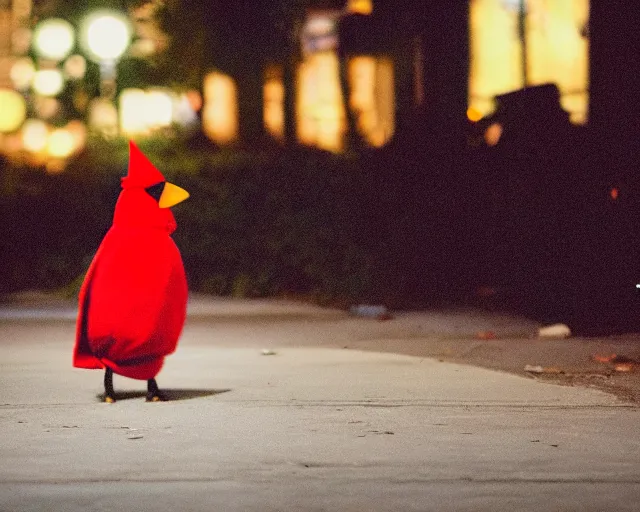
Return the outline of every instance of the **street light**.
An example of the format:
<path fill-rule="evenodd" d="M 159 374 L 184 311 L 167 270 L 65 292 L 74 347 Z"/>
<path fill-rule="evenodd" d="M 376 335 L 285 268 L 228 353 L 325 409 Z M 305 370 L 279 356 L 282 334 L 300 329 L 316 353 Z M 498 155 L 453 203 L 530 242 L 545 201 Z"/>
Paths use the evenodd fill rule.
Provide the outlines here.
<path fill-rule="evenodd" d="M 122 14 L 116 11 L 99 11 L 86 18 L 80 27 L 80 41 L 89 58 L 100 65 L 101 81 L 101 96 L 112 99 L 115 94 L 116 66 L 119 59 L 125 52 L 131 41 L 131 31 L 127 18 Z"/>
<path fill-rule="evenodd" d="M 90 125 L 105 136 L 115 136 L 118 132 L 118 113 L 113 100 L 116 94 L 116 76 L 117 62 L 127 49 L 131 40 L 131 32 L 128 20 L 124 15 L 116 11 L 102 10 L 89 15 L 80 25 L 80 43 L 89 58 L 100 65 L 100 97 L 91 102 L 89 114 Z"/>

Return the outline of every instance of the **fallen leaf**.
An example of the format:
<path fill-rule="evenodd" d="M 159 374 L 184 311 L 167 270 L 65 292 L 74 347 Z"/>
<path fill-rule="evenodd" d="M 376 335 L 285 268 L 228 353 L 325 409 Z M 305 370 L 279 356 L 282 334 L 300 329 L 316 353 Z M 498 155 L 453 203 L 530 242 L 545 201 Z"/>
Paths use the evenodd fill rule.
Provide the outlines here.
<path fill-rule="evenodd" d="M 623 363 L 619 364 L 616 364 L 614 368 L 616 372 L 632 372 L 634 368 L 634 367 L 633 363 Z"/>
<path fill-rule="evenodd" d="M 602 363 L 607 363 L 611 362 L 615 357 L 616 359 L 616 354 L 614 353 L 612 354 L 605 355 L 599 354 L 594 354 L 592 357 L 594 361 Z"/>

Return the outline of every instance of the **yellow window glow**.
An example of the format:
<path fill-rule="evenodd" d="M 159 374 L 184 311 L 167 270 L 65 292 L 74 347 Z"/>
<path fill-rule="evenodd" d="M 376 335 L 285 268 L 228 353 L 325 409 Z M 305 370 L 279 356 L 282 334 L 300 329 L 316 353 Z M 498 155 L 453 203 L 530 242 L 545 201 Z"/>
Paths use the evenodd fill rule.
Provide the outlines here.
<path fill-rule="evenodd" d="M 303 144 L 314 145 L 327 150 L 337 152 L 343 150 L 343 137 L 346 127 L 345 116 L 339 82 L 339 63 L 336 54 L 332 52 L 311 53 L 300 66 L 298 72 L 296 111 L 297 119 L 297 132 L 298 138 Z"/>
<path fill-rule="evenodd" d="M 356 116 L 358 129 L 368 143 L 377 148 L 389 141 L 395 129 L 394 124 L 395 113 L 393 65 L 390 59 L 367 56 L 361 56 L 350 59 L 349 64 L 350 98 L 350 107 Z"/>
<path fill-rule="evenodd" d="M 235 141 L 238 137 L 238 110 L 236 85 L 232 78 L 227 75 L 217 72 L 212 72 L 205 77 L 204 86 L 204 106 L 202 116 L 204 132 L 214 141 L 223 144 Z"/>
<path fill-rule="evenodd" d="M 527 85 L 539 85 L 545 83 L 556 83 L 560 90 L 562 107 L 569 112 L 573 123 L 585 122 L 588 105 L 588 37 L 586 29 L 589 15 L 589 0 L 527 0 L 525 24 L 526 60 L 526 84 L 523 69 L 523 48 L 519 27 L 519 2 L 506 2 L 502 0 L 470 0 L 470 49 L 469 106 L 486 115 L 494 110 L 493 98 L 497 95 L 519 89 Z"/>
<path fill-rule="evenodd" d="M 277 140 L 284 140 L 284 97 L 285 93 L 281 69 L 276 66 L 271 66 L 266 69 L 263 91 L 264 99 L 264 106 L 263 111 L 265 130 Z"/>

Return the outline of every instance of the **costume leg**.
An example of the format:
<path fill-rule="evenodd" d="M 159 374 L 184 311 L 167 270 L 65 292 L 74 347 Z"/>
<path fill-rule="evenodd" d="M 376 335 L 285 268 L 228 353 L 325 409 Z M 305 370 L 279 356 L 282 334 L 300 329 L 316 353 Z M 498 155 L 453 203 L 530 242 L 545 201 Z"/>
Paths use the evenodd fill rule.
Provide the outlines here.
<path fill-rule="evenodd" d="M 105 395 L 104 400 L 107 403 L 115 403 L 115 393 L 113 387 L 113 371 L 111 368 L 107 367 L 105 371 L 104 380 Z"/>
<path fill-rule="evenodd" d="M 148 385 L 148 390 L 146 398 L 146 401 L 156 402 L 161 401 L 166 401 L 167 399 L 165 395 L 159 390 L 156 380 L 152 378 L 147 381 Z"/>

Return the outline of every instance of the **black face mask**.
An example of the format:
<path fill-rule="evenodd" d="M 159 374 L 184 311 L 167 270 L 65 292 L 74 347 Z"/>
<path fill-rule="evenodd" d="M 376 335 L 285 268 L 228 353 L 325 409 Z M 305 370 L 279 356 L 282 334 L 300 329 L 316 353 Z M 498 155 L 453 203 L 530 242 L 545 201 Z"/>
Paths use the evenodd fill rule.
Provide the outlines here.
<path fill-rule="evenodd" d="M 145 188 L 145 191 L 158 202 L 159 202 L 160 198 L 165 187 L 165 182 L 161 182 L 152 186 Z"/>

